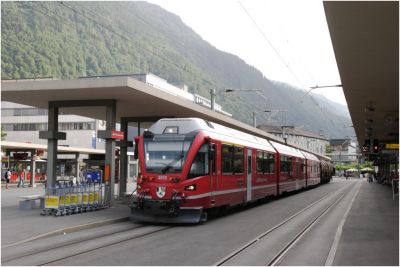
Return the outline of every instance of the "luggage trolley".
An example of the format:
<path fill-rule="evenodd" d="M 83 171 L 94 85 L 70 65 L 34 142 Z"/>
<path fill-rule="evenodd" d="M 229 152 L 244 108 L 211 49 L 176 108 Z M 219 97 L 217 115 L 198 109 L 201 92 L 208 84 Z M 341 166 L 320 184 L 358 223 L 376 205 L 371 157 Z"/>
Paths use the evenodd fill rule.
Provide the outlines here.
<path fill-rule="evenodd" d="M 44 204 L 44 208 L 40 214 L 44 216 L 47 215 L 57 214 L 56 213 L 59 208 L 59 199 L 60 201 L 59 191 L 57 187 L 51 187 L 49 188 L 45 188 L 45 195 Z"/>
<path fill-rule="evenodd" d="M 77 213 L 77 186 L 76 186 L 71 183 L 70 184 L 70 214 L 74 214 Z"/>
<path fill-rule="evenodd" d="M 59 202 L 58 209 L 55 214 L 55 216 L 62 216 L 66 215 L 65 204 L 65 192 L 66 192 L 64 183 L 62 181 L 58 181 L 56 186 L 57 194 L 59 198 Z"/>
<path fill-rule="evenodd" d="M 89 195 L 88 184 L 87 182 L 83 182 L 81 185 L 81 194 L 82 198 L 81 203 L 81 212 L 85 212 L 88 211 L 88 201 Z"/>
<path fill-rule="evenodd" d="M 101 202 L 102 200 L 102 171 L 95 171 L 87 170 L 85 173 L 85 178 L 87 186 L 88 196 L 88 202 L 87 209 L 88 211 L 97 210 L 101 207 L 103 206 Z"/>
<path fill-rule="evenodd" d="M 76 204 L 76 213 L 81 213 L 82 211 L 82 191 L 83 187 L 82 183 L 78 183 L 76 186 L 77 203 Z"/>

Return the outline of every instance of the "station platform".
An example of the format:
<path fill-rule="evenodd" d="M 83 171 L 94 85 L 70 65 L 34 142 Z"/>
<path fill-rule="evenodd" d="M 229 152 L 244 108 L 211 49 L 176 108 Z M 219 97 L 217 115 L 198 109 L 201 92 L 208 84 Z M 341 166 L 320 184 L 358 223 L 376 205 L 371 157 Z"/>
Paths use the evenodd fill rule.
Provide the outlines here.
<path fill-rule="evenodd" d="M 366 178 L 349 178 L 352 179 L 361 179 L 362 184 L 353 202 L 349 204 L 349 211 L 339 235 L 337 247 L 333 256 L 332 266 L 399 266 L 399 200 L 397 196 L 393 201 L 391 186 L 368 182 Z M 40 215 L 40 208 L 29 210 L 20 210 L 18 206 L 18 196 L 38 194 L 43 194 L 43 184 L 35 188 L 18 188 L 14 186 L 7 189 L 3 186 L 1 190 L 1 244 L 2 248 L 18 243 L 52 234 L 79 230 L 102 225 L 120 220 L 126 220 L 130 212 L 126 203 L 116 200 L 114 207 L 102 210 L 59 217 Z M 337 177 L 333 179 L 346 179 Z"/>
<path fill-rule="evenodd" d="M 354 179 L 362 179 L 362 183 L 359 191 L 352 204 L 343 226 L 340 239 L 332 265 L 335 266 L 399 266 L 399 197 L 393 198 L 392 189 L 391 185 L 384 185 L 375 183 L 368 183 L 367 178 L 351 178 Z M 343 178 L 333 178 L 336 179 L 345 179 Z"/>

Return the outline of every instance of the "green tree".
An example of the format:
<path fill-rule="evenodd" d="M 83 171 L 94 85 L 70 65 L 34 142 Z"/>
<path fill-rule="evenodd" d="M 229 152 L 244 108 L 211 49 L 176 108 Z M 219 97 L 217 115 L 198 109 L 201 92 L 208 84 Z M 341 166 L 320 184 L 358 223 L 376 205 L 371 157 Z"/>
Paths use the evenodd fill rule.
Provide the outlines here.
<path fill-rule="evenodd" d="M 1 139 L 2 141 L 5 140 L 5 139 L 7 135 L 7 134 L 4 130 L 2 125 L 1 128 Z"/>

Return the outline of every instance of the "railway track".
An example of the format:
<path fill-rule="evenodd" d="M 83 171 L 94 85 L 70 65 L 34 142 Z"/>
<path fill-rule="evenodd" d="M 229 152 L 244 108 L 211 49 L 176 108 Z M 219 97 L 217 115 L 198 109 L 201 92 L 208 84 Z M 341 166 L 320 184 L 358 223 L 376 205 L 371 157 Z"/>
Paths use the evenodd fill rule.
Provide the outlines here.
<path fill-rule="evenodd" d="M 282 259 L 305 234 L 310 231 L 315 224 L 346 196 L 353 188 L 349 186 L 338 191 L 325 196 L 314 202 L 290 217 L 259 235 L 254 239 L 235 250 L 227 256 L 213 265 L 221 266 L 230 265 L 253 265 L 276 266 Z"/>
<path fill-rule="evenodd" d="M 135 225 L 130 222 L 116 223 L 113 227 L 100 227 L 91 231 L 83 232 L 75 232 L 69 237 L 58 236 L 36 240 L 34 246 L 28 242 L 22 245 L 2 249 L 2 265 L 35 265 L 39 266 L 46 265 L 54 265 L 58 262 L 69 258 L 127 241 L 136 239 L 148 236 L 152 234 L 172 228 L 172 226 L 157 226 Z"/>

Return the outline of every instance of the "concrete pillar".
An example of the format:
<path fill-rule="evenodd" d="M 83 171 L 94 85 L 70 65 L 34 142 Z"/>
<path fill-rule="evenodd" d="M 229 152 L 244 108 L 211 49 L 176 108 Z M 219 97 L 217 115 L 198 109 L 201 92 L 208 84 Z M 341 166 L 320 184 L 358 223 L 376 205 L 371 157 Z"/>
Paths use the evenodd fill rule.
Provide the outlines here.
<path fill-rule="evenodd" d="M 57 149 L 58 141 L 55 137 L 55 139 L 50 139 L 49 137 L 47 145 L 48 149 L 47 158 L 47 188 L 54 187 L 56 182 L 57 159 Z M 48 115 L 48 131 L 51 132 L 57 132 L 58 130 L 58 111 L 59 111 L 58 107 L 53 106 L 49 104 Z"/>
<path fill-rule="evenodd" d="M 128 167 L 128 154 L 127 156 L 128 147 L 127 143 L 128 139 L 128 122 L 125 118 L 121 118 L 121 129 L 124 133 L 124 139 L 120 146 L 120 168 L 119 175 L 120 173 L 119 182 L 119 196 L 123 196 L 123 195 L 126 191 L 127 187 Z"/>
<path fill-rule="evenodd" d="M 79 154 L 77 155 L 76 164 L 76 175 L 75 173 L 76 178 L 76 182 L 79 183 L 80 181 L 80 175 L 79 177 L 80 171 L 80 165 L 78 160 L 79 158 Z"/>
<path fill-rule="evenodd" d="M 31 153 L 31 159 L 30 168 L 31 168 L 30 172 L 31 176 L 30 185 L 32 188 L 35 187 L 36 187 L 35 180 L 35 176 L 36 170 L 35 172 L 36 168 L 35 159 L 36 150 L 32 150 Z"/>
<path fill-rule="evenodd" d="M 109 193 L 106 200 L 107 204 L 109 207 L 113 206 L 114 198 L 115 171 L 115 139 L 107 138 L 105 146 L 105 167 L 109 169 L 109 182 L 108 180 L 109 188 Z M 106 131 L 110 131 L 115 130 L 116 124 L 116 101 L 113 99 L 112 103 L 106 106 Z"/>

